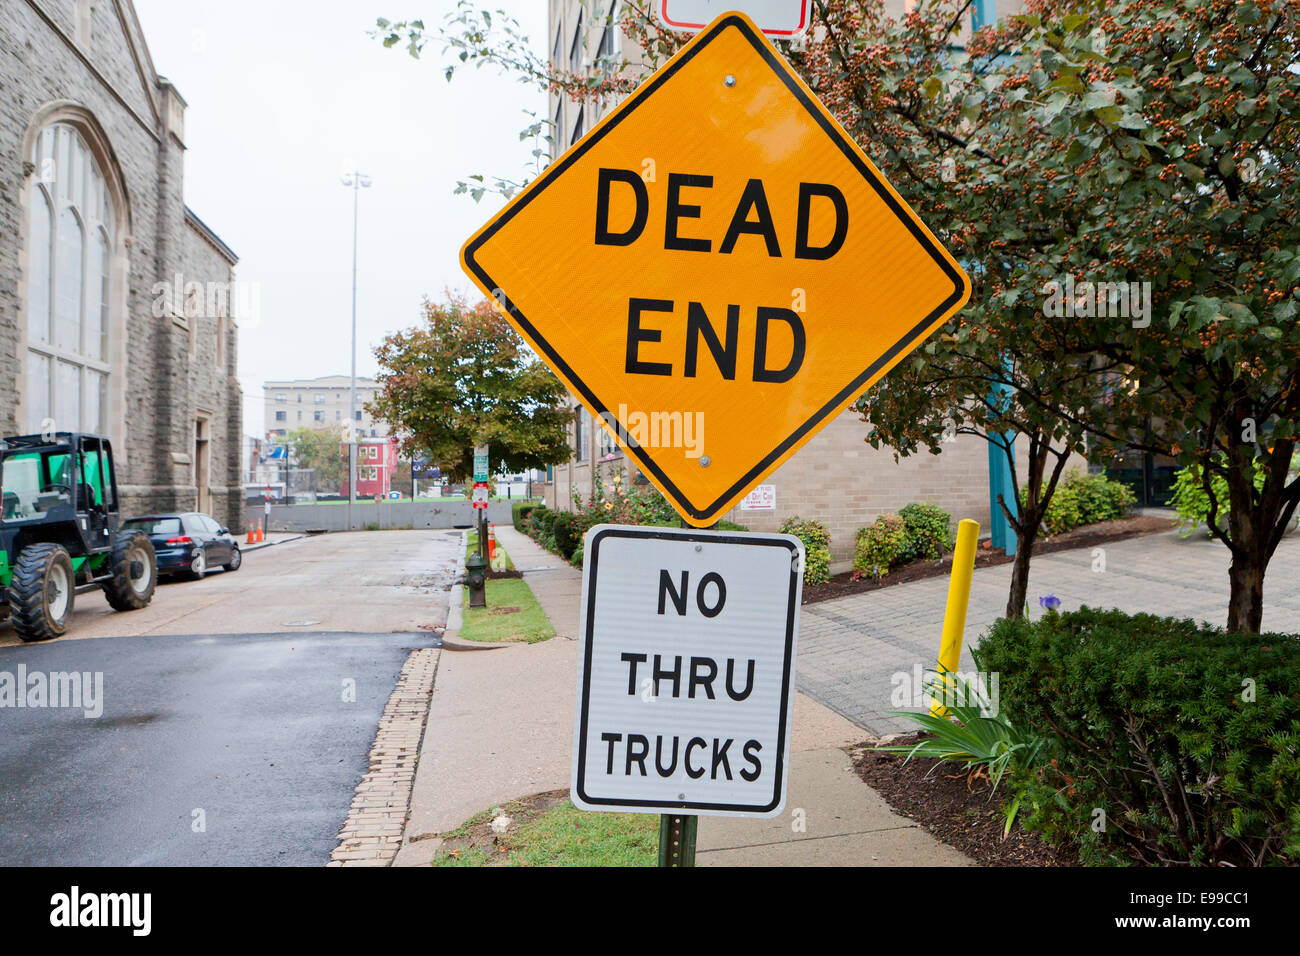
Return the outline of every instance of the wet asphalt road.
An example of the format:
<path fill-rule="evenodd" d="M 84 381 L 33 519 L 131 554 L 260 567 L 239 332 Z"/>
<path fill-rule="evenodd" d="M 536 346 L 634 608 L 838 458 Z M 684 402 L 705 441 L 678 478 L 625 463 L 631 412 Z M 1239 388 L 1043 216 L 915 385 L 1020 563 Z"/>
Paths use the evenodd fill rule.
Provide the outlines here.
<path fill-rule="evenodd" d="M 323 865 L 328 859 L 358 783 L 367 768 L 367 755 L 381 714 L 409 651 L 437 643 L 429 633 L 320 633 L 148 636 L 0 647 L 0 674 L 74 671 L 103 673 L 103 715 L 92 719 L 73 709 L 0 708 L 0 865 Z M 344 702 L 345 680 L 355 680 L 355 703 Z"/>

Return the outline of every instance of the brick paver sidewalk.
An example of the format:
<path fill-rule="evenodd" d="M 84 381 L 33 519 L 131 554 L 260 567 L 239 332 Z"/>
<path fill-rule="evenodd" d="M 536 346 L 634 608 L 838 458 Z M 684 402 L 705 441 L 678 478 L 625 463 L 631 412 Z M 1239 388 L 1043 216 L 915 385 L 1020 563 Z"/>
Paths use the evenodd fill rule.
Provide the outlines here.
<path fill-rule="evenodd" d="M 799 690 L 869 731 L 879 735 L 910 729 L 910 723 L 889 713 L 902 708 L 891 702 L 895 674 L 935 666 L 949 578 L 938 577 L 805 606 L 801 617 L 797 673 Z M 1172 532 L 1129 539 L 1104 545 L 1105 572 L 1094 572 L 1094 549 L 1082 549 L 1038 555 L 1032 561 L 1028 594 L 1031 618 L 1039 616 L 1038 596 L 1055 593 L 1065 611 L 1082 605 L 1194 618 L 1222 626 L 1227 616 L 1229 550 L 1221 543 L 1198 536 L 1184 540 Z M 1290 632 L 1300 631 L 1300 533 L 1285 537 L 1269 567 L 1265 588 L 1264 630 Z M 1012 566 L 1008 564 L 975 571 L 966 629 L 966 645 L 976 641 L 1005 610 Z M 962 668 L 974 666 L 964 646 Z"/>

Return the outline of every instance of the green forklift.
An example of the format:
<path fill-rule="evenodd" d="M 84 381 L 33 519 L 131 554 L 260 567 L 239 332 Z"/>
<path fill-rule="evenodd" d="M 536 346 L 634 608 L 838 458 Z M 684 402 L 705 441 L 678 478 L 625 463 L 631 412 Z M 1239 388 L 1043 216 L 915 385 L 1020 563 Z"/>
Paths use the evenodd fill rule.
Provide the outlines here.
<path fill-rule="evenodd" d="M 6 608 L 14 630 L 24 642 L 47 640 L 64 635 L 71 618 L 75 594 L 100 588 L 115 611 L 137 610 L 150 604 L 157 581 L 156 555 L 148 535 L 138 531 L 120 531 L 120 508 L 112 446 L 106 437 L 60 431 L 52 434 L 13 437 L 0 440 L 0 597 L 0 615 Z"/>

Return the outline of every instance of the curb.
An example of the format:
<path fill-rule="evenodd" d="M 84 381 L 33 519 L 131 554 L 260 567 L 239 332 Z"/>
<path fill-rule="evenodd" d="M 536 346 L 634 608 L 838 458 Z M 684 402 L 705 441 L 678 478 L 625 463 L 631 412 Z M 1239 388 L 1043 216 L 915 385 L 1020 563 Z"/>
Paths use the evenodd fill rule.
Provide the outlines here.
<path fill-rule="evenodd" d="M 464 553 L 468 534 L 462 531 L 458 563 L 458 579 L 449 593 L 449 602 L 447 624 L 442 637 L 442 649 L 452 651 L 475 651 L 499 649 L 512 645 L 504 643 L 473 642 L 461 640 L 457 636 L 463 624 L 463 610 L 462 606 L 464 563 Z"/>
<path fill-rule="evenodd" d="M 274 541 L 265 541 L 252 545 L 240 544 L 240 551 L 247 553 L 294 541 L 300 540 L 308 536 L 304 534 L 297 534 L 292 537 L 281 539 Z"/>

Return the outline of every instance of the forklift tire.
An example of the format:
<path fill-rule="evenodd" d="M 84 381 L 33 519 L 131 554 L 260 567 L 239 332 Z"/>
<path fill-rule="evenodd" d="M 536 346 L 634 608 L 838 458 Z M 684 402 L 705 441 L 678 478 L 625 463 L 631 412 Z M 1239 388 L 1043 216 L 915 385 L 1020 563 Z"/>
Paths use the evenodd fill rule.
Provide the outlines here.
<path fill-rule="evenodd" d="M 148 536 L 141 532 L 125 531 L 119 533 L 115 541 L 110 562 L 111 576 L 102 586 L 108 603 L 115 611 L 129 611 L 144 608 L 151 602 L 157 582 L 157 560 L 153 546 Z"/>
<path fill-rule="evenodd" d="M 22 641 L 31 642 L 53 639 L 65 634 L 74 608 L 75 582 L 69 553 L 61 546 L 53 543 L 37 543 L 24 548 L 18 557 L 9 590 L 10 618 L 15 631 Z"/>

